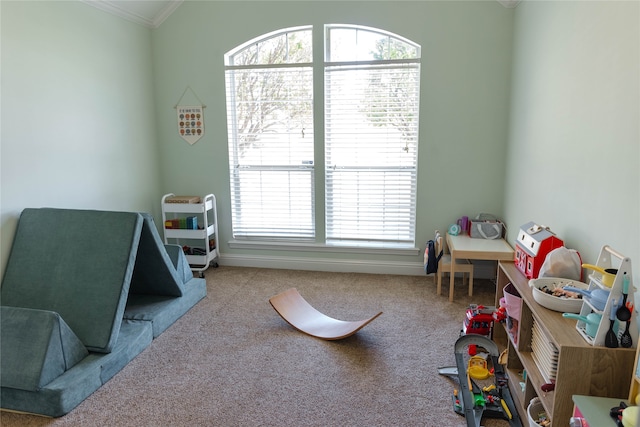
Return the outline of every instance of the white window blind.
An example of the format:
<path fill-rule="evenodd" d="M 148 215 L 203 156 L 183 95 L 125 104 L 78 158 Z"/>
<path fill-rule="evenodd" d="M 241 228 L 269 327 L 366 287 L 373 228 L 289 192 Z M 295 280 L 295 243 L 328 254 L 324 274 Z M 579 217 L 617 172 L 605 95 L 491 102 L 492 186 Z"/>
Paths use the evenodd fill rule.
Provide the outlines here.
<path fill-rule="evenodd" d="M 326 242 L 356 244 L 365 242 L 369 245 L 414 245 L 415 237 L 419 89 L 419 48 L 391 35 L 357 27 L 329 27 L 327 31 L 328 45 L 325 67 L 325 132 Z"/>
<path fill-rule="evenodd" d="M 233 239 L 243 239 L 323 241 L 331 245 L 412 247 L 415 242 L 415 227 L 420 59 L 420 47 L 402 37 L 376 29 L 350 25 L 327 25 L 325 29 L 325 62 L 313 63 L 311 26 L 280 30 L 249 41 L 225 55 L 232 221 Z M 313 77 L 324 74 L 324 130 L 324 176 L 314 171 L 314 149 Z M 325 213 L 325 235 L 316 236 L 315 203 L 324 204 L 319 209 Z M 315 199 L 316 178 L 325 185 L 324 198 Z"/>
<path fill-rule="evenodd" d="M 307 28 L 285 30 L 246 44 L 226 55 L 227 114 L 228 118 L 232 220 L 234 238 L 253 238 L 314 240 L 315 234 L 314 182 L 313 81 L 311 58 L 311 31 Z"/>

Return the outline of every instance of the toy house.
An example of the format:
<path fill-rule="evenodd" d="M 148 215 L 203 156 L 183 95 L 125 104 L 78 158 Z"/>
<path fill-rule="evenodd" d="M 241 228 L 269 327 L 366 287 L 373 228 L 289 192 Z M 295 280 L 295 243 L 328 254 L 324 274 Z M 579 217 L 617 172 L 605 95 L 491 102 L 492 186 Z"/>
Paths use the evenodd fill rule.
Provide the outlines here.
<path fill-rule="evenodd" d="M 548 253 L 555 249 L 564 245 L 564 241 L 556 237 L 554 233 L 549 230 L 549 228 L 538 225 L 533 222 L 529 222 L 521 227 L 516 241 L 515 256 L 515 263 L 518 269 L 529 279 L 537 278 L 541 267 Z"/>

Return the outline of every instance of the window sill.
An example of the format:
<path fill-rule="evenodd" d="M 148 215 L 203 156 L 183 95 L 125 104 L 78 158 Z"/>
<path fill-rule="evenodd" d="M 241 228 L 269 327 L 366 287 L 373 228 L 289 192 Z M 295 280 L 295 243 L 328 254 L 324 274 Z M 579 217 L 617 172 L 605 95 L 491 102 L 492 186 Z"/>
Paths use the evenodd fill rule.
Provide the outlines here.
<path fill-rule="evenodd" d="M 271 250 L 306 252 L 335 253 L 349 253 L 387 255 L 392 255 L 409 256 L 414 257 L 420 254 L 420 248 L 392 245 L 376 247 L 366 246 L 362 246 L 351 244 L 325 244 L 297 242 L 249 241 L 239 240 L 228 240 L 229 248 L 236 249 L 248 249 Z"/>

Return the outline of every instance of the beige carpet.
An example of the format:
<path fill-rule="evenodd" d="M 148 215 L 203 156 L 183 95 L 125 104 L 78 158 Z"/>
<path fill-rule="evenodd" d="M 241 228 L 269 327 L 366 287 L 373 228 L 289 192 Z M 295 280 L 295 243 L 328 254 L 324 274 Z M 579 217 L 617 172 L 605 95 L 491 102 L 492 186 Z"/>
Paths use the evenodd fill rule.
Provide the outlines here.
<path fill-rule="evenodd" d="M 354 274 L 223 267 L 207 271 L 208 296 L 158 338 L 142 353 L 106 384 L 66 416 L 56 419 L 2 412 L 0 418 L 1 426 L 392 426 L 466 426 L 465 419 L 453 412 L 451 398 L 456 382 L 437 373 L 438 367 L 455 365 L 453 346 L 458 336 L 465 309 L 470 302 L 492 305 L 496 286 L 490 281 L 476 280 L 475 297 L 469 298 L 460 282 L 456 288 L 456 302 L 448 303 L 448 280 L 441 296 L 437 296 L 431 277 Z M 382 315 L 352 337 L 338 341 L 325 341 L 307 336 L 293 329 L 273 310 L 268 301 L 269 297 L 295 286 L 305 299 L 325 314 L 345 320 L 359 320 L 381 311 Z M 504 420 L 486 420 L 484 426 L 507 426 Z"/>

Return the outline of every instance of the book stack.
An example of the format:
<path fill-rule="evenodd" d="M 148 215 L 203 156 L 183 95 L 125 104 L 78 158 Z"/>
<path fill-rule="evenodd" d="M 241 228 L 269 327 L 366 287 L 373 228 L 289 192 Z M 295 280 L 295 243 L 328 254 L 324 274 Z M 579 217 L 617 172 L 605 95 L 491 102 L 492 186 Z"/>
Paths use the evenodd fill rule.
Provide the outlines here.
<path fill-rule="evenodd" d="M 201 203 L 201 198 L 198 196 L 173 196 L 166 199 L 165 202 L 168 203 L 193 204 Z"/>
<path fill-rule="evenodd" d="M 547 338 L 535 320 L 534 319 L 532 329 L 532 338 L 531 343 L 532 353 L 532 357 L 539 369 L 544 379 L 548 383 L 555 382 L 556 379 L 559 353 L 556 346 Z"/>
<path fill-rule="evenodd" d="M 198 230 L 198 222 L 196 216 L 191 216 L 189 217 L 180 218 L 174 219 L 166 220 L 164 225 L 166 229 L 181 229 Z"/>

